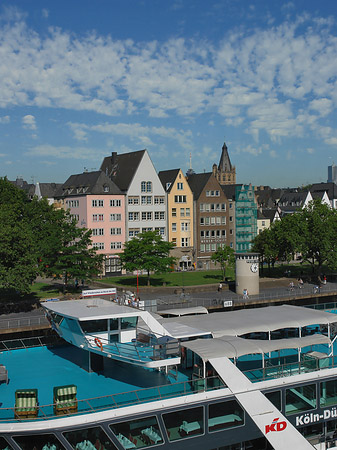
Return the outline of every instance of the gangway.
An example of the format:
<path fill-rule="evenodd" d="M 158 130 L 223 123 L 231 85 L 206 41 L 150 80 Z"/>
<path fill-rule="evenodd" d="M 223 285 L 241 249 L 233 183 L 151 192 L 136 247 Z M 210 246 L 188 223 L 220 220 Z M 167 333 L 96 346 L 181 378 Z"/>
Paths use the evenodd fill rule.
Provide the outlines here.
<path fill-rule="evenodd" d="M 250 382 L 242 372 L 226 357 L 210 358 L 209 362 L 214 368 L 230 390 L 258 427 L 275 450 L 283 450 L 287 448 L 299 450 L 309 450 L 314 448 L 306 439 L 258 389 L 256 389 L 256 385 Z"/>

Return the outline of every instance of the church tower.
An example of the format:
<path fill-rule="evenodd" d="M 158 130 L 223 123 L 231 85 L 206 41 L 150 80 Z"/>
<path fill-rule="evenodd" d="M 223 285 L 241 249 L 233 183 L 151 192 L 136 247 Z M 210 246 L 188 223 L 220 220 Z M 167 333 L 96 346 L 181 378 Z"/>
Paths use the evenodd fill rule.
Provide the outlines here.
<path fill-rule="evenodd" d="M 213 164 L 212 170 L 214 175 L 217 179 L 221 185 L 231 185 L 236 184 L 236 171 L 235 166 L 232 166 L 228 153 L 228 149 L 225 143 L 223 144 L 219 165 Z"/>

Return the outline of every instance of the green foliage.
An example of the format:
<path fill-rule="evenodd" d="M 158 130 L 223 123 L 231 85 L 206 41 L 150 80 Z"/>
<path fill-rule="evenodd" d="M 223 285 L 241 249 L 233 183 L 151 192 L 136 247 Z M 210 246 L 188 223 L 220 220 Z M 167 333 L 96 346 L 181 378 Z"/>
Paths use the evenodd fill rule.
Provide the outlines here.
<path fill-rule="evenodd" d="M 211 257 L 211 260 L 216 262 L 219 263 L 223 272 L 223 276 L 225 279 L 226 268 L 229 266 L 233 266 L 235 262 L 234 250 L 230 247 L 226 246 L 222 248 L 218 248 L 218 250 L 213 253 Z"/>
<path fill-rule="evenodd" d="M 150 283 L 150 272 L 163 273 L 168 271 L 175 261 L 175 258 L 169 256 L 170 250 L 175 247 L 173 243 L 164 241 L 160 235 L 157 232 L 150 231 L 141 233 L 131 240 L 125 243 L 123 252 L 120 256 L 123 266 L 127 271 L 142 270 L 147 271 L 148 286 Z"/>
<path fill-rule="evenodd" d="M 294 257 L 295 253 L 301 253 L 303 260 L 309 262 L 312 266 L 313 270 L 319 275 L 324 264 L 331 270 L 336 270 L 337 266 L 337 211 L 324 204 L 318 198 L 310 203 L 306 208 L 294 214 L 290 215 L 275 223 L 269 229 L 265 230 L 254 239 L 253 244 L 253 251 L 257 251 L 262 255 L 263 261 L 273 264 L 276 259 L 289 261 Z"/>
<path fill-rule="evenodd" d="M 96 255 L 91 246 L 91 232 L 83 228 L 78 228 L 75 221 L 71 219 L 69 213 L 62 210 L 56 210 L 45 200 L 38 201 L 35 197 L 31 202 L 24 192 L 13 185 L 4 178 L 0 178 L 0 218 L 1 222 L 0 237 L 0 288 L 3 292 L 18 291 L 22 293 L 29 293 L 31 284 L 37 275 L 53 275 L 57 278 L 63 278 L 66 285 L 69 278 L 84 279 L 97 274 L 101 266 L 102 258 Z"/>

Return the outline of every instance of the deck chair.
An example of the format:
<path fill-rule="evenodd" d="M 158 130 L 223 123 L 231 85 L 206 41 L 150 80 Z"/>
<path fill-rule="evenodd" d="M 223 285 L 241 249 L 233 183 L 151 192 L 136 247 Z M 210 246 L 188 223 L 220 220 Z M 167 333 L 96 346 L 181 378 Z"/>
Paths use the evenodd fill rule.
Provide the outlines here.
<path fill-rule="evenodd" d="M 8 372 L 5 366 L 4 365 L 0 365 L 0 382 L 2 381 L 6 381 L 6 384 L 8 384 Z"/>
<path fill-rule="evenodd" d="M 15 418 L 32 418 L 37 417 L 38 413 L 38 408 L 37 389 L 22 389 L 20 390 L 16 390 L 15 395 Z"/>
<path fill-rule="evenodd" d="M 62 386 L 54 387 L 53 393 L 54 401 L 54 415 L 61 415 L 75 413 L 77 412 L 78 407 L 76 395 L 77 395 L 77 389 L 76 385 L 68 385 Z"/>

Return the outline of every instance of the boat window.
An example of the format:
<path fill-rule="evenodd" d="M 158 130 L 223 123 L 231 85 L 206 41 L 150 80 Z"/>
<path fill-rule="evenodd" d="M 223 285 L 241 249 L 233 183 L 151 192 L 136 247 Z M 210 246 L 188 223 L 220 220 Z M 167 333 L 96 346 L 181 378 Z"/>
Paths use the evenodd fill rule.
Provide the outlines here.
<path fill-rule="evenodd" d="M 73 449 L 80 450 L 94 449 L 111 450 L 117 450 L 115 446 L 108 437 L 101 427 L 95 427 L 93 428 L 87 428 L 79 429 L 75 431 L 64 432 L 63 435 L 69 442 Z"/>
<path fill-rule="evenodd" d="M 142 418 L 130 421 L 109 425 L 118 440 L 125 449 L 136 448 L 144 448 L 163 443 L 162 435 L 156 417 L 152 417 Z"/>
<path fill-rule="evenodd" d="M 268 400 L 270 400 L 273 405 L 279 410 L 281 410 L 282 405 L 281 402 L 281 391 L 277 390 L 279 391 L 274 391 L 268 392 L 264 394 Z"/>
<path fill-rule="evenodd" d="M 121 318 L 121 329 L 133 329 L 137 327 L 137 321 L 138 317 L 123 317 L 125 318 Z"/>
<path fill-rule="evenodd" d="M 285 410 L 287 415 L 314 409 L 318 406 L 316 401 L 317 397 L 316 392 L 316 384 L 311 384 L 309 385 L 300 386 L 286 389 L 286 406 Z"/>
<path fill-rule="evenodd" d="M 243 410 L 236 400 L 231 401 L 227 401 L 218 403 L 210 404 L 209 407 L 209 411 L 208 426 L 210 432 L 239 426 L 244 425 L 244 412 Z"/>
<path fill-rule="evenodd" d="M 198 408 L 187 409 L 166 414 L 163 414 L 163 418 L 169 440 L 173 441 L 190 437 L 193 437 L 204 433 L 203 407 L 196 407 Z"/>
<path fill-rule="evenodd" d="M 1 450 L 13 450 L 13 448 L 8 444 L 7 443 L 4 438 L 0 437 L 0 446 Z"/>
<path fill-rule="evenodd" d="M 337 380 L 330 380 L 332 381 L 321 382 L 320 385 L 320 405 L 321 407 L 325 407 L 331 405 L 337 404 Z"/>
<path fill-rule="evenodd" d="M 72 319 L 68 318 L 64 318 L 63 322 L 62 323 L 62 327 L 63 329 L 71 331 L 72 333 L 81 334 L 82 334 L 81 329 L 77 321 L 77 320 Z"/>
<path fill-rule="evenodd" d="M 35 434 L 34 435 L 18 436 L 14 436 L 13 439 L 21 448 L 23 450 L 30 450 L 35 447 L 38 450 L 65 450 L 64 446 L 60 443 L 56 436 L 52 434 L 43 434 L 39 435 Z M 0 447 L 3 448 L 6 450 L 12 447 Z"/>
<path fill-rule="evenodd" d="M 107 332 L 107 320 L 105 319 L 96 319 L 98 320 L 94 320 L 82 321 L 80 322 L 82 329 L 85 333 L 106 332 Z"/>
<path fill-rule="evenodd" d="M 119 319 L 117 318 L 111 318 L 110 320 L 109 318 L 110 326 L 110 330 L 118 330 L 119 328 Z"/>
<path fill-rule="evenodd" d="M 50 313 L 50 314 L 53 320 L 56 324 L 60 324 L 64 318 L 64 317 L 53 312 Z"/>

